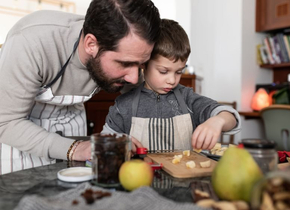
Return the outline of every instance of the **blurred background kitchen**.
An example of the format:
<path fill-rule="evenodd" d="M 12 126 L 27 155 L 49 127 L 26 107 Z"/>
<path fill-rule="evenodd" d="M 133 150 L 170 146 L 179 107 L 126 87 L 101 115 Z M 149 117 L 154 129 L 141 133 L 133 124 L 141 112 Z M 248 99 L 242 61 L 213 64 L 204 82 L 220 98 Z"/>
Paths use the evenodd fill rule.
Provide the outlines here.
<path fill-rule="evenodd" d="M 251 105 L 251 101 L 256 89 L 256 84 L 265 84 L 273 82 L 273 73 L 272 69 L 261 68 L 257 62 L 256 47 L 266 37 L 266 33 L 255 32 L 256 8 L 256 1 L 248 0 L 153 0 L 160 12 L 162 18 L 167 18 L 176 20 L 182 25 L 188 34 L 190 39 L 192 50 L 188 63 L 189 67 L 189 73 L 193 73 L 203 79 L 200 80 L 198 92 L 204 95 L 219 101 L 231 102 L 236 101 L 237 105 L 237 110 L 243 112 L 253 112 Z M 4 42 L 9 29 L 23 16 L 37 10 L 56 10 L 75 13 L 84 15 L 91 0 L 69 0 L 65 1 L 59 0 L 0 0 L 0 45 Z M 265 137 L 261 118 L 257 117 L 246 119 L 242 115 L 242 131 L 235 135 L 234 141 L 236 143 L 245 138 L 263 138 Z"/>

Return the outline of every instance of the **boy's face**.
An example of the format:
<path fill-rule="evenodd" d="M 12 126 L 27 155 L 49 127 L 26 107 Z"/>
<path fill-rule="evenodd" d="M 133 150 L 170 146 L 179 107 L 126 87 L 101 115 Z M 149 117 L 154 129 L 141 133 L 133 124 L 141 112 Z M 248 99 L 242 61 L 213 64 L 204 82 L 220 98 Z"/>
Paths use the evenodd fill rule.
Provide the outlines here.
<path fill-rule="evenodd" d="M 145 86 L 146 88 L 154 91 L 157 93 L 162 94 L 166 94 L 178 85 L 184 68 L 185 68 L 186 62 L 187 61 L 181 62 L 183 61 L 179 60 L 175 62 L 166 58 L 162 56 L 158 56 L 155 60 L 150 60 L 148 64 L 146 69 L 144 70 Z"/>

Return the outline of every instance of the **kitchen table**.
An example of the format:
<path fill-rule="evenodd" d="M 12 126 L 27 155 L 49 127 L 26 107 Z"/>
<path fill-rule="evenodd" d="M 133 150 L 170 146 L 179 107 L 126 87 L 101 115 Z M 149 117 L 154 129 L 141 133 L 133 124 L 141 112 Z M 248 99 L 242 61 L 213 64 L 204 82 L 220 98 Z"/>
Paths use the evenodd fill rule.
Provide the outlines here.
<path fill-rule="evenodd" d="M 3 175 L 0 176 L 0 210 L 7 210 L 14 209 L 23 196 L 35 194 L 42 196 L 52 196 L 69 189 L 74 188 L 81 183 L 71 183 L 58 180 L 57 176 L 57 172 L 62 169 L 69 167 L 80 166 L 84 166 L 85 162 L 71 162 L 63 161 L 55 164 L 24 170 Z M 192 191 L 191 185 L 201 189 L 203 188 L 210 189 L 210 177 L 184 178 L 180 179 L 172 177 L 162 170 L 155 171 L 154 179 L 151 187 L 161 195 L 172 200 L 179 202 L 193 202 L 191 191 Z"/>

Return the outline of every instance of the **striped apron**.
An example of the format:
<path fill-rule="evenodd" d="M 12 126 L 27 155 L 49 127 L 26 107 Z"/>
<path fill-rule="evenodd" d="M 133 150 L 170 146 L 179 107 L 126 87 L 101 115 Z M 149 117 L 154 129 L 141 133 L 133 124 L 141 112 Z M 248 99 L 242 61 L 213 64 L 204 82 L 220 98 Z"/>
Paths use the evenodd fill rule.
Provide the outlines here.
<path fill-rule="evenodd" d="M 87 136 L 86 116 L 84 102 L 90 99 L 99 89 L 97 86 L 88 96 L 66 95 L 54 96 L 52 92 L 51 86 L 62 76 L 71 57 L 77 48 L 79 39 L 75 44 L 72 53 L 55 78 L 49 84 L 42 86 L 35 98 L 35 102 L 33 106 L 30 115 L 26 118 L 31 121 L 50 132 L 61 131 L 64 136 Z M 48 160 L 43 157 L 39 157 L 19 150 L 4 143 L 0 144 L 1 161 L 0 174 L 4 174 L 21 170 L 55 163 L 55 160 Z"/>
<path fill-rule="evenodd" d="M 192 149 L 191 140 L 193 129 L 191 118 L 184 100 L 180 92 L 177 88 L 174 89 L 174 93 L 178 102 L 183 114 L 168 118 L 143 118 L 137 117 L 137 110 L 139 102 L 140 95 L 143 85 L 140 85 L 137 90 L 134 98 L 132 104 L 132 122 L 131 126 L 130 135 L 140 141 L 144 147 L 151 151 L 157 150 Z M 175 107 L 177 109 L 177 103 Z"/>

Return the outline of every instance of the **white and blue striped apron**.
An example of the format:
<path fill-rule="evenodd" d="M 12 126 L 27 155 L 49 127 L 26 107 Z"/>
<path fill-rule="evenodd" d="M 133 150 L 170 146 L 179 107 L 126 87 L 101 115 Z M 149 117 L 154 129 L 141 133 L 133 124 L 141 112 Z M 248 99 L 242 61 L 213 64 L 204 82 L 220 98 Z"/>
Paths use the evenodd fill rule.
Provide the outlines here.
<path fill-rule="evenodd" d="M 175 106 L 177 112 L 178 112 L 178 104 L 181 108 L 183 114 L 177 113 L 178 115 L 173 117 L 167 118 L 143 118 L 137 117 L 137 110 L 139 102 L 140 95 L 143 85 L 140 85 L 137 90 L 134 98 L 132 104 L 132 122 L 131 126 L 130 135 L 140 141 L 144 147 L 151 151 L 164 150 L 187 149 L 191 149 L 191 137 L 193 132 L 193 128 L 190 114 L 188 113 L 188 109 L 182 96 L 179 90 L 175 88 L 174 91 L 175 97 L 176 95 L 177 102 L 172 102 L 173 106 Z"/>
<path fill-rule="evenodd" d="M 49 132 L 61 131 L 64 136 L 87 136 L 86 116 L 84 102 L 90 99 L 99 89 L 98 87 L 93 90 L 90 95 L 86 96 L 70 95 L 66 95 L 54 96 L 51 87 L 63 74 L 70 59 L 77 49 L 79 38 L 74 46 L 73 52 L 65 63 L 56 77 L 48 84 L 42 87 L 35 98 L 35 102 L 27 119 L 35 123 Z M 39 157 L 19 150 L 3 143 L 0 146 L 0 153 L 1 161 L 0 174 L 4 174 L 21 170 L 55 163 L 55 160 L 48 160 L 43 157 Z"/>

